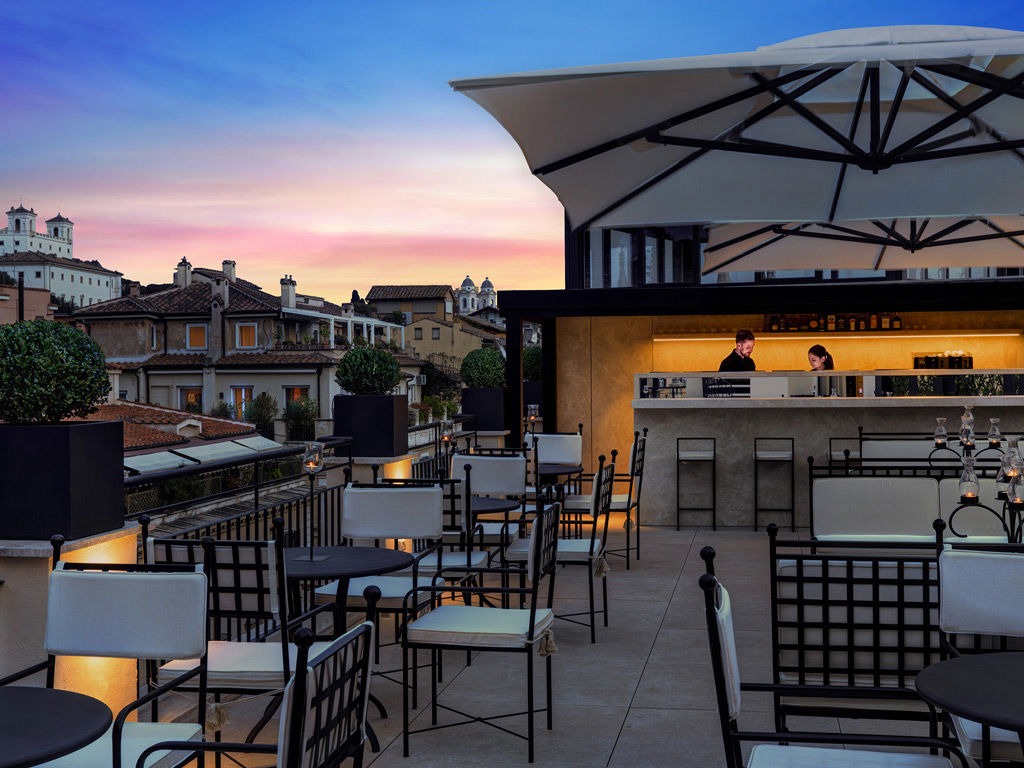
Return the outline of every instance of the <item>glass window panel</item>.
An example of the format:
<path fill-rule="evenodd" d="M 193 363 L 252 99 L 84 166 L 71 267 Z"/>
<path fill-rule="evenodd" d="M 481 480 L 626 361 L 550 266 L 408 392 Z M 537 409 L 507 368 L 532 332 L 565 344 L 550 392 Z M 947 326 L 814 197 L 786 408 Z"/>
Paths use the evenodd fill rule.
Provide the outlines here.
<path fill-rule="evenodd" d="M 627 287 L 632 284 L 630 271 L 631 253 L 631 238 L 628 232 L 613 230 L 610 234 L 610 270 L 609 274 L 611 287 Z"/>
<path fill-rule="evenodd" d="M 237 326 L 237 346 L 240 348 L 256 348 L 256 324 L 241 324 Z"/>
<path fill-rule="evenodd" d="M 658 241 L 656 237 L 647 236 L 645 238 L 644 261 L 645 265 L 644 272 L 644 280 L 645 284 L 656 284 L 659 282 L 658 273 Z"/>
<path fill-rule="evenodd" d="M 187 328 L 187 347 L 190 349 L 207 349 L 207 329 L 205 325 L 189 325 Z"/>

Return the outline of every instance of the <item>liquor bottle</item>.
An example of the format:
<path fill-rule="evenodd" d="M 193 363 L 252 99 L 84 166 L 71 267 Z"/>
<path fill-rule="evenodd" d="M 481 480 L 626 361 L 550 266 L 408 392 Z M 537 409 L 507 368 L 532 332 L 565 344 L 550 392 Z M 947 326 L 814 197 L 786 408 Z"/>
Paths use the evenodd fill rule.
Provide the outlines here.
<path fill-rule="evenodd" d="M 892 326 L 891 326 L 893 330 L 902 330 L 903 326 L 903 322 L 901 316 L 897 314 L 895 314 L 892 319 Z"/>
<path fill-rule="evenodd" d="M 858 328 L 858 323 L 856 315 L 849 315 L 848 320 L 847 327 L 848 331 L 856 331 Z"/>
<path fill-rule="evenodd" d="M 819 331 L 819 321 L 817 315 L 813 315 L 809 318 L 808 325 L 808 329 L 812 331 Z"/>
<path fill-rule="evenodd" d="M 818 318 L 818 330 L 823 332 L 826 328 L 826 315 L 823 313 L 819 313 Z"/>
<path fill-rule="evenodd" d="M 770 315 L 770 331 L 779 331 L 779 320 L 777 315 Z"/>
<path fill-rule="evenodd" d="M 785 315 L 781 315 L 779 318 L 779 331 L 787 331 L 788 327 L 787 319 Z"/>
<path fill-rule="evenodd" d="M 828 314 L 826 321 L 826 330 L 831 332 L 836 330 L 836 314 Z"/>
<path fill-rule="evenodd" d="M 863 331 L 867 330 L 867 319 L 864 315 L 860 315 L 858 321 L 858 330 Z"/>
<path fill-rule="evenodd" d="M 837 331 L 847 331 L 847 317 L 840 315 L 837 319 Z"/>
<path fill-rule="evenodd" d="M 878 330 L 879 326 L 879 317 L 877 313 L 873 312 L 869 316 L 868 324 L 869 330 Z"/>
<path fill-rule="evenodd" d="M 891 330 L 891 319 L 890 315 L 886 312 L 881 315 L 880 320 L 880 330 Z"/>

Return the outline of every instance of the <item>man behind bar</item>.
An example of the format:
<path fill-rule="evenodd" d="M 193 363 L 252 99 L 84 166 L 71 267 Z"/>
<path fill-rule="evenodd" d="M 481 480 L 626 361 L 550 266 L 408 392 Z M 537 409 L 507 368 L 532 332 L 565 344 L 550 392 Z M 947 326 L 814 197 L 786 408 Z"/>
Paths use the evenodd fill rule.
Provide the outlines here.
<path fill-rule="evenodd" d="M 750 330 L 742 329 L 737 332 L 735 337 L 736 343 L 735 348 L 721 363 L 718 370 L 722 372 L 733 372 L 756 371 L 756 365 L 750 356 L 755 343 L 754 335 Z"/>

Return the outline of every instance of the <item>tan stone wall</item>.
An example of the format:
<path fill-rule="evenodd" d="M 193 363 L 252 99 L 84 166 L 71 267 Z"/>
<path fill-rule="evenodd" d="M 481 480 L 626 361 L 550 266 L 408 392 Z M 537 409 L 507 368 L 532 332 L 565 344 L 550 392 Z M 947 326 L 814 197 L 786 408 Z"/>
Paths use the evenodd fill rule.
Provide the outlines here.
<path fill-rule="evenodd" d="M 145 319 L 123 320 L 97 320 L 88 321 L 90 335 L 103 349 L 107 358 L 132 357 L 155 353 L 151 348 L 151 321 Z M 163 352 L 162 328 L 158 324 L 158 344 L 156 352 Z"/>

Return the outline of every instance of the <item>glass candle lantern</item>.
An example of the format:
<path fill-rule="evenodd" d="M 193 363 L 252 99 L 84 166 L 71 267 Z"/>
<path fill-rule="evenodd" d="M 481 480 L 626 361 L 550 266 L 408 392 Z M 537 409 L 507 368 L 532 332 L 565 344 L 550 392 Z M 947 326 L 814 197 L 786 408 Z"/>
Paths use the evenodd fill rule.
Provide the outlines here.
<path fill-rule="evenodd" d="M 943 417 L 936 417 L 936 421 L 937 425 L 934 432 L 934 440 L 936 447 L 946 447 L 948 440 L 948 435 L 946 425 L 947 418 Z"/>
<path fill-rule="evenodd" d="M 440 423 L 440 441 L 444 444 L 450 444 L 454 438 L 454 421 L 449 419 L 443 419 Z"/>
<path fill-rule="evenodd" d="M 963 457 L 963 467 L 959 482 L 959 488 L 961 504 L 969 504 L 978 503 L 980 488 L 980 484 L 974 469 L 975 461 L 975 457 Z"/>
<path fill-rule="evenodd" d="M 989 418 L 990 426 L 987 436 L 988 442 L 990 447 L 997 447 L 1001 444 L 1002 436 L 998 426 L 1000 421 L 1000 418 Z"/>
<path fill-rule="evenodd" d="M 321 471 L 324 467 L 324 444 L 319 442 L 311 442 L 305 442 L 305 448 L 302 459 L 303 470 L 310 474 L 315 474 Z"/>
<path fill-rule="evenodd" d="M 1019 504 L 1024 505 L 1024 482 L 1021 482 L 1021 478 L 1019 474 L 1013 477 L 1007 488 L 1007 501 L 1012 504 Z"/>
<path fill-rule="evenodd" d="M 1008 447 L 1002 458 L 996 479 L 997 494 L 1006 494 L 1009 485 L 1015 478 L 1019 476 L 1022 465 L 1018 447 L 1018 442 L 1019 438 L 1013 438 L 1009 440 Z"/>

